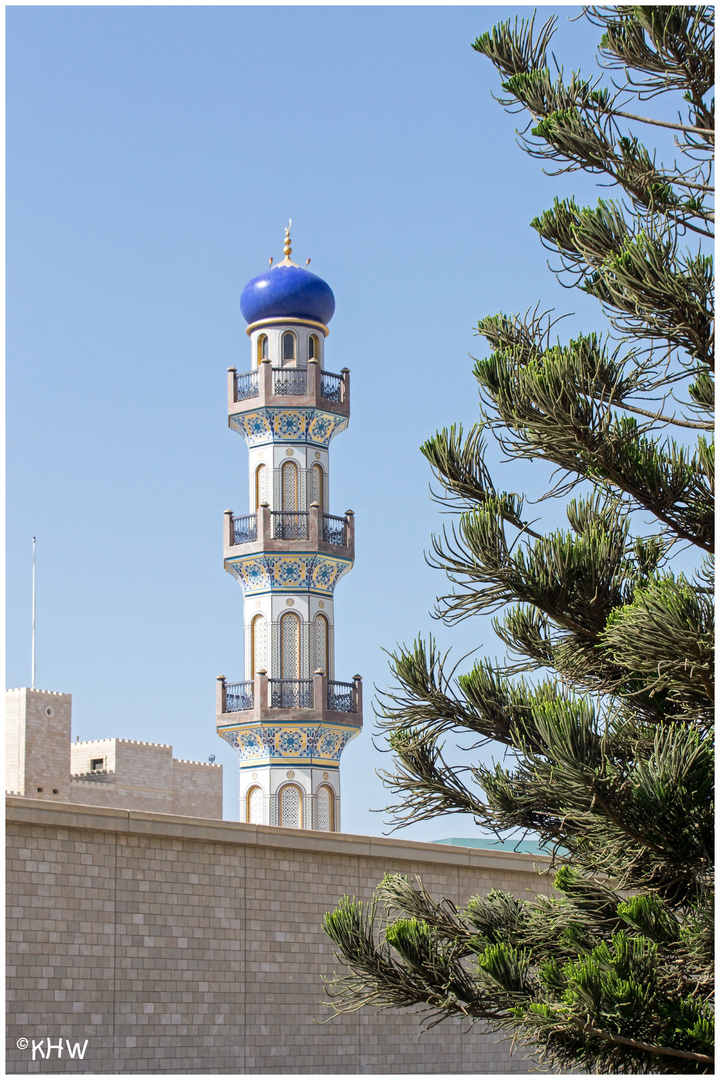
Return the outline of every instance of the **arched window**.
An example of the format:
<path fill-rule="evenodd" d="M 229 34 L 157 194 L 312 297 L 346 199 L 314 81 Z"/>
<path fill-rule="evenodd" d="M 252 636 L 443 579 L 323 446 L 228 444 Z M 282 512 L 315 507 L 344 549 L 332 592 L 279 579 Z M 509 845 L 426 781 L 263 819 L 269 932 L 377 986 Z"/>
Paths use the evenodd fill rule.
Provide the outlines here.
<path fill-rule="evenodd" d="M 322 670 L 325 674 L 329 676 L 328 665 L 329 643 L 329 626 L 327 618 L 323 614 L 319 614 L 315 616 L 314 625 L 314 649 L 315 653 L 314 662 L 315 670 Z"/>
<path fill-rule="evenodd" d="M 268 503 L 268 470 L 266 464 L 260 464 L 257 468 L 255 474 L 255 506 L 256 510 L 262 503 Z"/>
<path fill-rule="evenodd" d="M 264 818 L 264 799 L 262 790 L 259 786 L 255 785 L 248 790 L 246 797 L 246 822 L 261 825 L 265 823 Z"/>
<path fill-rule="evenodd" d="M 294 462 L 288 461 L 284 461 L 281 468 L 282 492 L 282 510 L 290 513 L 297 511 L 298 494 L 297 469 Z"/>
<path fill-rule="evenodd" d="M 324 472 L 322 466 L 317 462 L 312 465 L 311 476 L 312 480 L 311 489 L 311 501 L 319 503 L 320 507 L 324 510 L 325 505 L 324 490 L 325 486 L 324 481 Z"/>
<path fill-rule="evenodd" d="M 308 355 L 309 359 L 319 359 L 320 353 L 318 336 L 310 333 L 308 345 Z"/>
<path fill-rule="evenodd" d="M 317 792 L 317 815 L 316 828 L 323 831 L 335 831 L 335 798 L 334 793 L 328 785 L 321 785 Z"/>
<path fill-rule="evenodd" d="M 287 828 L 302 828 L 302 793 L 296 785 L 288 784 L 282 787 L 279 796 L 279 825 Z"/>
<path fill-rule="evenodd" d="M 257 356 L 258 366 L 262 360 L 268 359 L 269 353 L 269 346 L 267 334 L 262 334 L 258 337 L 257 346 Z"/>
<path fill-rule="evenodd" d="M 300 620 L 297 614 L 292 612 L 286 612 L 280 618 L 280 658 L 281 678 L 298 680 L 300 676 Z"/>
<path fill-rule="evenodd" d="M 250 677 L 254 679 L 256 673 L 260 670 L 267 670 L 267 625 L 266 620 L 262 614 L 256 614 L 251 621 L 251 672 Z"/>
<path fill-rule="evenodd" d="M 282 336 L 282 357 L 283 363 L 295 360 L 295 336 L 291 331 L 286 331 Z"/>

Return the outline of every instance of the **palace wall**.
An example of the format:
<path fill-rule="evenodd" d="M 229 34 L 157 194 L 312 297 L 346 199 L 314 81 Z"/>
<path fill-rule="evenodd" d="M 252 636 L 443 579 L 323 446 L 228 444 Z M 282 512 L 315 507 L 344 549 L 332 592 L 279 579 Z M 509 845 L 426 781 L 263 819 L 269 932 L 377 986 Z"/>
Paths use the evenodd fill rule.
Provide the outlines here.
<path fill-rule="evenodd" d="M 222 765 L 173 759 L 171 745 L 114 738 L 71 742 L 72 695 L 24 687 L 7 691 L 5 696 L 6 792 L 54 803 L 68 802 L 170 814 L 183 814 L 222 819 Z"/>
<path fill-rule="evenodd" d="M 168 1073 L 525 1073 L 530 1067 L 522 1048 L 510 1055 L 508 1041 L 456 1021 L 441 1024 L 418 1038 L 418 1018 L 403 1011 L 379 1013 L 367 1009 L 320 1024 L 330 1014 L 323 1006 L 323 978 L 340 967 L 321 928 L 322 917 L 346 894 L 366 899 L 387 871 L 419 876 L 433 893 L 462 904 L 473 894 L 500 887 L 517 893 L 550 891 L 550 878 L 536 872 L 547 860 L 525 854 L 263 826 L 10 797 L 7 811 L 9 1072 Z M 84 1057 L 31 1061 L 32 1039 L 89 1041 Z M 31 1042 L 26 1050 L 16 1046 L 24 1037 Z"/>

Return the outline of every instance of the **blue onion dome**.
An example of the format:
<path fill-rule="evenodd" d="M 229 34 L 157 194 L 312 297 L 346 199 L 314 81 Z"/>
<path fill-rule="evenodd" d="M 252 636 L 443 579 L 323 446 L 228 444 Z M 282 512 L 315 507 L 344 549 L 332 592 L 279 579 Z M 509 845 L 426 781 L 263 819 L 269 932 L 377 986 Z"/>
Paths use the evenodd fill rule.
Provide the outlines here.
<path fill-rule="evenodd" d="M 267 319 L 281 317 L 308 319 L 326 325 L 332 317 L 335 307 L 334 295 L 328 284 L 318 276 L 292 262 L 290 258 L 291 251 L 289 229 L 285 229 L 284 260 L 247 283 L 241 294 L 240 307 L 245 320 L 250 324 Z"/>

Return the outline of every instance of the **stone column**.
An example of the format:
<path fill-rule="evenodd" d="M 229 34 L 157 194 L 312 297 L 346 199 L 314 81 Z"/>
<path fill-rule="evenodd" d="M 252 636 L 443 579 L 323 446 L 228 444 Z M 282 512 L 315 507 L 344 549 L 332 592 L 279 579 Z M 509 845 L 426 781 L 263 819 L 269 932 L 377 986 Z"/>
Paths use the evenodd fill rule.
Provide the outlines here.
<path fill-rule="evenodd" d="M 260 719 L 264 719 L 267 714 L 269 706 L 268 695 L 268 678 L 266 670 L 262 669 L 256 672 L 254 680 L 254 711 Z"/>
<path fill-rule="evenodd" d="M 224 675 L 218 675 L 216 678 L 216 711 L 218 715 L 226 713 L 226 684 Z"/>
<path fill-rule="evenodd" d="M 230 410 L 236 402 L 236 377 L 237 371 L 235 367 L 230 367 L 227 369 L 228 375 L 227 389 L 228 393 L 228 406 Z"/>
<path fill-rule="evenodd" d="M 358 717 L 362 718 L 362 709 L 363 705 L 362 696 L 362 679 L 360 675 L 355 675 L 353 678 L 353 699 L 355 707 L 355 712 Z"/>
<path fill-rule="evenodd" d="M 227 508 L 224 512 L 224 547 L 227 548 L 234 546 L 234 526 L 233 511 Z"/>
<path fill-rule="evenodd" d="M 328 682 L 326 673 L 319 669 L 314 672 L 313 679 L 313 705 L 314 709 L 323 711 L 327 709 L 327 686 Z"/>
<path fill-rule="evenodd" d="M 257 511 L 257 539 L 261 541 L 265 547 L 271 538 L 271 515 L 270 508 L 268 503 L 261 503 Z"/>
<path fill-rule="evenodd" d="M 323 541 L 323 512 L 322 508 L 318 502 L 311 502 L 309 510 L 309 541 L 314 542 Z"/>
<path fill-rule="evenodd" d="M 265 401 L 271 398 L 273 393 L 272 384 L 272 365 L 270 359 L 263 359 L 260 364 L 258 374 L 258 386 L 260 399 Z"/>

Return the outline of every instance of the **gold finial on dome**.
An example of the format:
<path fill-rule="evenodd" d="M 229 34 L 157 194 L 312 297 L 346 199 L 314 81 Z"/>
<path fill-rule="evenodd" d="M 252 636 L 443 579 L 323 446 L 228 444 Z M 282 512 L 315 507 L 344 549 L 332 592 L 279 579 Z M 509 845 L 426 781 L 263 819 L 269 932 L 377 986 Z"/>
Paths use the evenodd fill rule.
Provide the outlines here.
<path fill-rule="evenodd" d="M 292 251 L 290 232 L 293 220 L 289 219 L 289 225 L 285 229 L 284 249 L 283 249 L 285 258 L 276 266 L 298 266 L 290 258 Z"/>

